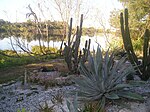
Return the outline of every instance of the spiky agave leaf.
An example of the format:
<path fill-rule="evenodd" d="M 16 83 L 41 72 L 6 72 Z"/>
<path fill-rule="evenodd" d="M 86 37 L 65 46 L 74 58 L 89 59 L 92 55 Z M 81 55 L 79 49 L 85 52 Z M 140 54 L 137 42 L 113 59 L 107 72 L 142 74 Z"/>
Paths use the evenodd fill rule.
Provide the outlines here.
<path fill-rule="evenodd" d="M 129 84 L 123 84 L 125 83 L 121 84 L 118 84 L 108 91 L 110 91 L 119 90 L 125 88 L 133 87 L 133 86 Z"/>
<path fill-rule="evenodd" d="M 76 92 L 74 99 L 73 97 L 73 101 L 66 100 L 66 105 L 68 109 L 68 111 L 67 112 L 76 112 L 80 112 L 81 109 L 78 107 L 77 94 Z M 65 112 L 67 111 L 61 106 L 60 109 L 63 111 L 61 112 Z"/>
<path fill-rule="evenodd" d="M 136 93 L 125 91 L 120 91 L 122 92 L 118 92 L 118 96 L 119 96 L 130 99 L 135 100 L 143 101 L 144 99 L 142 96 Z"/>
<path fill-rule="evenodd" d="M 145 81 L 136 81 L 132 80 L 128 82 L 130 83 L 129 84 L 135 87 L 142 86 L 144 86 L 148 83 Z"/>
<path fill-rule="evenodd" d="M 106 98 L 104 97 L 102 97 L 98 105 L 99 106 L 96 112 L 104 112 L 105 102 L 106 104 Z"/>
<path fill-rule="evenodd" d="M 112 100 L 114 100 L 121 98 L 115 93 L 107 93 L 106 92 L 105 97 Z"/>
<path fill-rule="evenodd" d="M 111 89 L 117 85 L 118 84 L 123 83 L 122 80 L 124 78 L 128 75 L 132 73 L 132 74 L 136 72 L 134 70 L 132 66 L 133 65 L 129 65 L 127 66 L 125 62 L 126 61 L 126 57 L 122 57 L 118 62 L 114 64 L 110 72 L 111 74 L 108 78 L 107 80 L 108 84 L 108 85 L 107 89 Z"/>

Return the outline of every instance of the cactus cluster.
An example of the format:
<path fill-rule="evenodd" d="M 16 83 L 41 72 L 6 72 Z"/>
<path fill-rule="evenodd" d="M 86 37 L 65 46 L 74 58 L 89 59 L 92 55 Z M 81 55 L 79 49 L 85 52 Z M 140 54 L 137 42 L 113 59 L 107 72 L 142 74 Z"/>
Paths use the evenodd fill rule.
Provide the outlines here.
<path fill-rule="evenodd" d="M 150 33 L 148 29 L 146 29 L 144 36 L 143 54 L 142 62 L 141 64 L 138 60 L 138 58 L 135 53 L 133 48 L 130 36 L 130 32 L 128 24 L 128 9 L 125 9 L 124 17 L 123 18 L 123 13 L 120 14 L 120 18 L 121 30 L 122 37 L 123 39 L 124 47 L 128 55 L 128 57 L 131 63 L 135 66 L 136 66 L 137 74 L 142 80 L 148 80 L 150 77 L 150 47 L 149 43 L 150 37 Z"/>
<path fill-rule="evenodd" d="M 72 24 L 73 20 L 71 17 L 70 22 L 70 24 L 68 36 L 68 44 L 65 43 L 64 46 L 65 44 L 64 53 L 65 61 L 67 64 L 69 71 L 73 73 L 78 73 L 78 65 L 80 61 L 85 62 L 87 60 L 88 54 L 90 47 L 91 40 L 88 41 L 90 42 L 86 41 L 85 45 L 85 49 L 84 47 L 82 52 L 81 50 L 79 51 L 80 42 L 82 33 L 83 16 L 84 15 L 81 15 L 80 26 L 77 26 L 77 29 L 75 37 L 75 41 L 73 43 L 71 40 L 72 28 Z"/>

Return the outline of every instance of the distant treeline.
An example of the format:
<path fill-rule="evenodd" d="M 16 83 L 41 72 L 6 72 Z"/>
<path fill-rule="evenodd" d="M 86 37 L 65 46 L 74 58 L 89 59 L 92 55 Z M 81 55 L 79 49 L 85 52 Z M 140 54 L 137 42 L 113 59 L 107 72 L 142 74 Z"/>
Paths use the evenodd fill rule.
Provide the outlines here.
<path fill-rule="evenodd" d="M 4 19 L 0 19 L 0 32 L 2 36 L 2 33 L 7 33 L 8 36 L 13 35 L 18 36 L 22 35 L 21 36 L 25 37 L 30 38 L 30 37 L 32 34 L 36 35 L 34 34 L 39 34 L 39 32 L 37 28 L 37 23 L 34 22 L 30 20 L 27 20 L 27 22 L 25 22 L 17 23 L 19 22 L 13 23 L 6 21 L 2 20 Z M 44 22 L 40 22 L 38 23 L 38 27 L 39 27 L 43 35 L 55 36 L 59 37 L 63 37 L 63 35 L 66 29 L 63 27 L 65 27 L 64 22 L 60 21 L 54 21 L 52 22 L 48 20 L 49 21 Z M 82 30 L 82 35 L 87 35 L 91 37 L 95 35 L 96 34 L 103 33 L 103 29 L 95 29 L 94 27 L 90 27 L 88 28 L 84 27 Z M 72 31 L 72 35 L 73 34 L 76 32 L 74 28 Z M 110 33 L 110 31 L 108 28 L 107 33 Z"/>

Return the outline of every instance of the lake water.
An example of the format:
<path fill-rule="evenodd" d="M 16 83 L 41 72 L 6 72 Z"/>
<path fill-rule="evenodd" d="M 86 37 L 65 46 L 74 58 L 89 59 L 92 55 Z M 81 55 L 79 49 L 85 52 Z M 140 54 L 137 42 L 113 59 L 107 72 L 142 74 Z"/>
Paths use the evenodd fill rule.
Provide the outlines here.
<path fill-rule="evenodd" d="M 8 37 L 10 38 L 5 38 L 1 40 L 0 41 L 0 50 L 13 50 L 11 43 L 11 41 L 12 41 L 14 49 L 17 51 L 21 51 L 21 50 L 18 45 L 15 44 L 17 44 L 17 40 L 16 39 L 18 38 L 14 37 Z M 32 40 L 31 42 L 27 42 L 27 41 L 28 40 L 19 38 L 19 42 L 21 43 L 23 48 L 28 47 L 31 51 L 32 46 L 39 45 L 39 41 L 37 40 Z M 52 41 L 50 41 L 49 44 L 50 47 L 59 47 L 61 43 L 61 41 L 56 42 Z M 43 42 L 41 39 L 42 46 L 44 44 L 46 46 L 47 46 L 47 42 Z"/>
<path fill-rule="evenodd" d="M 103 49 L 109 48 L 107 47 L 107 43 L 108 44 L 105 37 L 103 36 L 93 36 L 95 37 L 82 36 L 81 39 L 80 48 L 82 49 L 85 45 L 85 41 L 91 39 L 91 49 L 92 51 L 94 47 L 95 50 L 97 46 L 99 43 Z M 13 50 L 11 43 L 11 39 L 12 40 L 13 46 L 16 51 L 21 51 L 21 49 L 15 44 L 17 44 L 16 39 L 18 39 L 18 38 L 14 37 L 8 37 L 10 38 L 5 38 L 1 40 L 0 41 L 0 50 Z M 24 48 L 25 45 L 27 48 L 27 45 L 30 50 L 32 46 L 39 45 L 39 41 L 37 40 L 32 40 L 31 42 L 27 42 L 27 40 L 26 39 L 22 39 L 20 37 L 19 40 L 22 44 Z M 50 47 L 53 47 L 60 48 L 61 42 L 62 41 L 53 41 L 51 40 L 49 44 Z M 43 45 L 47 46 L 47 42 L 45 42 L 41 41 L 42 45 L 45 44 Z"/>

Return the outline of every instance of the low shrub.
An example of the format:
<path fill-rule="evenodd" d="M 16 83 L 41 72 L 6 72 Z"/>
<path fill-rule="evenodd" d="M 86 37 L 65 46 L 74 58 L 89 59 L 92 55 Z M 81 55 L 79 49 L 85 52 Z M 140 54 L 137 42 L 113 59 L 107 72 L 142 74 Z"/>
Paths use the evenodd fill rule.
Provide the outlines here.
<path fill-rule="evenodd" d="M 56 53 L 57 53 L 58 49 L 57 48 L 49 47 L 50 48 L 43 46 L 41 47 L 43 52 L 48 54 L 53 53 L 51 54 Z M 31 51 L 36 54 L 41 54 L 39 55 L 43 54 L 41 51 L 40 46 L 39 46 L 35 45 L 37 46 L 32 46 Z"/>

